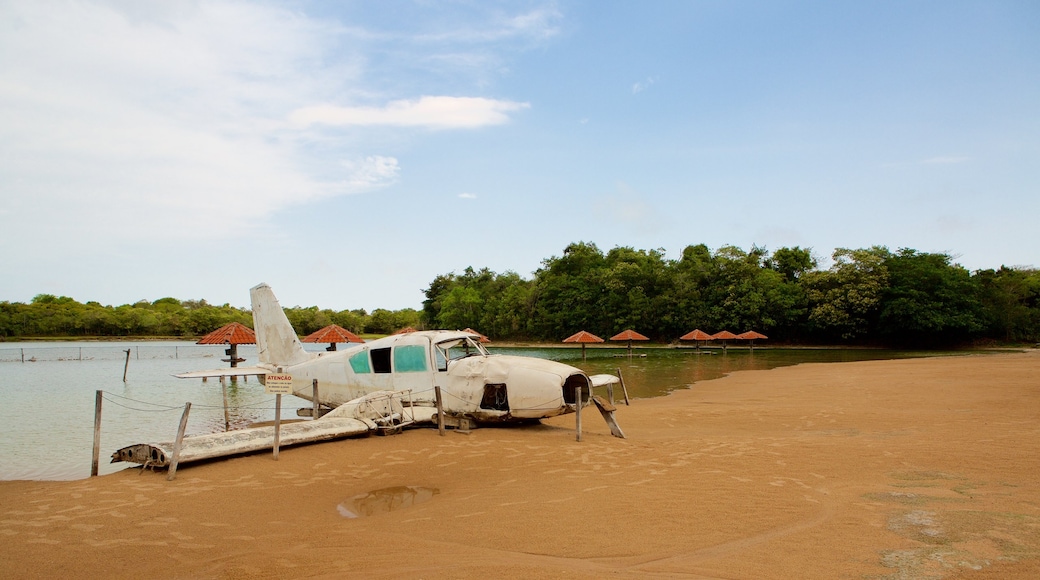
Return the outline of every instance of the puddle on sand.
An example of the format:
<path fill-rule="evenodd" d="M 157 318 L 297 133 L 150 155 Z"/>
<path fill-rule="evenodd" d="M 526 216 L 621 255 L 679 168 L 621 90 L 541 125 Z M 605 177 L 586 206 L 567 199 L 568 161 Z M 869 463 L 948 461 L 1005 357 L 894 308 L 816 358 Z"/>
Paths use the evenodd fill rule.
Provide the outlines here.
<path fill-rule="evenodd" d="M 439 493 L 439 489 L 419 486 L 395 486 L 372 491 L 351 497 L 338 505 L 337 510 L 343 517 L 350 518 L 366 517 L 394 511 L 407 508 L 429 500 Z"/>

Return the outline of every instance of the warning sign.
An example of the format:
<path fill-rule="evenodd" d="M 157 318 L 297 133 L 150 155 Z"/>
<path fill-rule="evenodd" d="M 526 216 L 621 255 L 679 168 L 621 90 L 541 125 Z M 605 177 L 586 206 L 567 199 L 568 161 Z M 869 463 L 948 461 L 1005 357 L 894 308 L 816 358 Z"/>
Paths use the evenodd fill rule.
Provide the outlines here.
<path fill-rule="evenodd" d="M 292 384 L 294 378 L 289 374 L 266 374 L 264 382 L 265 388 L 265 393 L 270 394 L 293 394 Z"/>

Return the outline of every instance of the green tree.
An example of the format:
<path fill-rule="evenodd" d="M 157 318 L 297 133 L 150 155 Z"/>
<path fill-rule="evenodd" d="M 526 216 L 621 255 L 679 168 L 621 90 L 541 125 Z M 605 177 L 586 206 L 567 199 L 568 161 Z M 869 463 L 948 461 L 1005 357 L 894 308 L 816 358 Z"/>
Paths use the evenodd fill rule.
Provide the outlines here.
<path fill-rule="evenodd" d="M 1003 266 L 998 270 L 984 270 L 976 272 L 974 276 L 980 285 L 980 300 L 983 319 L 986 325 L 988 336 L 1005 341 L 1040 341 L 1040 270 L 1029 268 L 1011 268 Z"/>
<path fill-rule="evenodd" d="M 951 258 L 948 254 L 924 253 L 904 248 L 886 258 L 885 265 L 889 274 L 889 285 L 883 293 L 878 332 L 880 338 L 891 344 L 921 347 L 953 344 L 966 341 L 983 328 L 980 315 L 978 283 L 964 267 L 951 263 Z"/>
<path fill-rule="evenodd" d="M 559 340 L 576 331 L 584 329 L 595 334 L 605 334 L 614 328 L 613 315 L 602 306 L 601 299 L 605 292 L 604 281 L 605 257 L 595 244 L 581 242 L 568 245 L 562 256 L 546 259 L 535 275 L 535 288 L 533 293 L 534 331 L 536 337 L 545 340 Z"/>
<path fill-rule="evenodd" d="M 836 249 L 832 255 L 833 263 L 829 270 L 807 272 L 801 276 L 800 283 L 804 290 L 808 304 L 808 324 L 810 331 L 819 341 L 844 341 L 867 338 L 875 325 L 881 306 L 882 297 L 889 284 L 886 260 L 891 255 L 887 247 L 875 246 L 868 249 Z"/>

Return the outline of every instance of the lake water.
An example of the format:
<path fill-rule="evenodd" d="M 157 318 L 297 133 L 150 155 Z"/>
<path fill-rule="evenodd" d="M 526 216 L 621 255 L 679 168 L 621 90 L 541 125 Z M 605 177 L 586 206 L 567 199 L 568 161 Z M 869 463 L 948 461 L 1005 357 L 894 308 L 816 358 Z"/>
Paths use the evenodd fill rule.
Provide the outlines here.
<path fill-rule="evenodd" d="M 104 474 L 124 469 L 128 464 L 109 464 L 109 457 L 115 450 L 131 444 L 174 440 L 186 402 L 192 402 L 187 434 L 199 434 L 224 430 L 223 399 L 219 382 L 173 378 L 174 373 L 225 367 L 223 346 L 202 346 L 189 342 L 163 342 L 110 342 L 0 343 L 0 422 L 4 433 L 0 441 L 0 479 L 66 480 L 88 478 L 90 471 L 96 391 L 103 391 L 100 472 Z M 580 348 L 494 348 L 491 352 L 548 358 L 576 366 L 591 374 L 614 373 L 620 369 L 631 399 L 657 396 L 738 370 L 765 369 L 808 362 L 832 362 L 924 356 L 920 353 L 859 349 L 778 349 L 768 348 L 697 351 L 692 348 L 636 348 L 630 358 L 624 348 L 589 348 L 583 362 Z M 232 428 L 275 419 L 275 395 L 266 395 L 256 379 L 228 384 L 228 399 Z M 292 396 L 282 397 L 282 419 L 295 418 L 295 409 L 310 406 L 308 401 Z M 238 351 L 244 366 L 256 364 L 256 346 L 242 344 Z M 307 349 L 321 352 L 325 345 L 308 344 Z M 618 388 L 614 398 L 622 398 Z"/>

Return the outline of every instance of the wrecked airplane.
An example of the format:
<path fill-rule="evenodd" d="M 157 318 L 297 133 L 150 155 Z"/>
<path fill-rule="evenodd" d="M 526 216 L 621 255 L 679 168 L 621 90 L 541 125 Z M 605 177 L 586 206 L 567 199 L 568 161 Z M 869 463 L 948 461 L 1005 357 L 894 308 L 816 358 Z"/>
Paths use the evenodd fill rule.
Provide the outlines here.
<path fill-rule="evenodd" d="M 574 412 L 581 406 L 595 404 L 616 437 L 625 437 L 613 418 L 614 407 L 593 393 L 593 388 L 618 383 L 618 377 L 611 375 L 587 375 L 583 370 L 558 362 L 530 357 L 492 354 L 480 343 L 479 334 L 456 331 L 419 331 L 389 336 L 342 350 L 318 353 L 306 351 L 268 284 L 260 284 L 250 290 L 259 365 L 183 373 L 178 378 L 198 378 L 258 375 L 263 382 L 265 374 L 291 374 L 293 395 L 312 402 L 318 411 L 315 420 L 285 425 L 282 445 L 338 438 L 381 430 L 397 430 L 410 425 L 443 421 L 458 428 L 490 423 L 527 422 Z M 261 428 L 186 437 L 183 442 L 179 463 L 271 448 L 271 437 Z M 173 443 L 131 445 L 112 454 L 112 462 L 127 461 L 159 467 L 170 465 Z M 312 415 L 311 409 L 300 409 L 299 415 Z"/>

